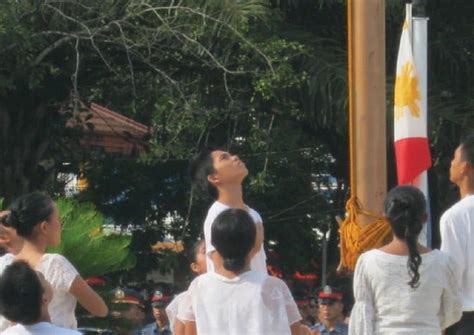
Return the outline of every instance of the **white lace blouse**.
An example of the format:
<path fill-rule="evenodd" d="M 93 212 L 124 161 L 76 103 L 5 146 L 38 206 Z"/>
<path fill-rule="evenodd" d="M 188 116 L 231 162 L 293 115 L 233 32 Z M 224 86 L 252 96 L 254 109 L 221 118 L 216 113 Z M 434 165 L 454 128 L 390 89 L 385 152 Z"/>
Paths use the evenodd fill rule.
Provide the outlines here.
<path fill-rule="evenodd" d="M 269 276 L 261 271 L 247 271 L 236 278 L 229 279 L 216 273 L 207 273 L 196 278 L 191 284 L 187 294 L 179 305 L 178 318 L 183 321 L 196 321 L 197 334 L 216 335 L 291 335 L 290 326 L 302 318 L 288 288 L 282 280 Z"/>
<path fill-rule="evenodd" d="M 44 254 L 36 269 L 43 274 L 45 278 L 51 285 L 53 289 L 53 298 L 48 308 L 51 319 L 51 323 L 57 326 L 67 328 L 77 328 L 77 321 L 75 317 L 75 311 L 77 300 L 69 291 L 72 283 L 79 274 L 72 264 L 64 257 L 58 254 Z M 0 275 L 6 267 L 14 261 L 14 256 L 9 254 L 0 257 Z M 0 331 L 4 330 L 11 324 L 2 316 L 0 316 Z"/>
<path fill-rule="evenodd" d="M 459 320 L 461 316 L 461 299 L 459 285 L 455 276 L 455 265 L 448 255 L 438 250 L 434 250 L 422 255 L 422 262 L 419 269 L 420 277 L 419 286 L 414 290 L 407 284 L 410 280 L 407 267 L 408 256 L 400 256 L 386 253 L 380 250 L 375 249 L 362 254 L 358 260 L 354 275 L 354 295 L 356 301 L 351 314 L 349 326 L 349 335 L 380 335 L 393 334 L 416 335 L 422 334 L 427 335 L 439 335 L 443 329 Z"/>
<path fill-rule="evenodd" d="M 176 331 L 175 329 L 179 307 L 179 306 L 185 298 L 188 293 L 189 292 L 185 291 L 176 296 L 170 303 L 166 308 L 166 313 L 168 317 L 171 327 L 170 327 L 173 333 Z"/>

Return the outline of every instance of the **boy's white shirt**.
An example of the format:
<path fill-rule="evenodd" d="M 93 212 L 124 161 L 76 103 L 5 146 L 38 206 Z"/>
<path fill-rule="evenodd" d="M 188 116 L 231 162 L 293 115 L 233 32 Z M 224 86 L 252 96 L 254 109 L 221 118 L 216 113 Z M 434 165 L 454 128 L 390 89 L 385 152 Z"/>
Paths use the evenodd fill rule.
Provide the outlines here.
<path fill-rule="evenodd" d="M 207 272 L 215 272 L 214 264 L 211 258 L 211 254 L 215 249 L 211 242 L 211 230 L 212 224 L 217 216 L 222 212 L 227 209 L 232 208 L 218 201 L 215 201 L 208 211 L 204 224 L 204 235 L 206 246 L 206 254 Z M 251 270 L 260 271 L 267 273 L 266 260 L 266 255 L 262 244 L 261 248 L 255 255 L 251 260 L 251 265 L 250 263 Z M 262 219 L 258 212 L 251 208 L 247 206 L 249 215 L 251 216 L 253 220 L 256 225 L 263 225 Z"/>

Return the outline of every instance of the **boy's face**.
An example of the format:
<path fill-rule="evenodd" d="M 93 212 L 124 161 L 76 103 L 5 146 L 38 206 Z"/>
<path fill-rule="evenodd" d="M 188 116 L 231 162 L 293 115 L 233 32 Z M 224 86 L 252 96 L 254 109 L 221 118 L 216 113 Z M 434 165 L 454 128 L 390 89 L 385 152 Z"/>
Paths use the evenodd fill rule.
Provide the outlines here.
<path fill-rule="evenodd" d="M 243 179 L 248 175 L 248 171 L 245 165 L 239 158 L 237 155 L 232 155 L 226 151 L 216 150 L 211 153 L 211 157 L 213 162 L 214 173 L 208 176 L 208 180 L 213 184 L 218 187 L 218 186 L 230 183 L 241 183 Z"/>
<path fill-rule="evenodd" d="M 47 308 L 53 297 L 53 290 L 51 284 L 45 279 L 44 275 L 40 272 L 36 271 L 36 273 L 43 288 L 43 302 L 46 307 Z"/>
<path fill-rule="evenodd" d="M 322 321 L 332 321 L 340 319 L 342 315 L 343 309 L 343 304 L 339 301 L 334 300 L 329 302 L 319 304 L 319 319 Z"/>
<path fill-rule="evenodd" d="M 162 327 L 166 326 L 169 322 L 166 312 L 165 307 L 152 307 L 153 315 L 153 316 L 161 328 Z"/>
<path fill-rule="evenodd" d="M 462 157 L 462 146 L 459 146 L 456 150 L 452 159 L 450 169 L 450 179 L 454 184 L 458 184 L 462 180 L 468 169 L 468 162 L 463 160 Z"/>

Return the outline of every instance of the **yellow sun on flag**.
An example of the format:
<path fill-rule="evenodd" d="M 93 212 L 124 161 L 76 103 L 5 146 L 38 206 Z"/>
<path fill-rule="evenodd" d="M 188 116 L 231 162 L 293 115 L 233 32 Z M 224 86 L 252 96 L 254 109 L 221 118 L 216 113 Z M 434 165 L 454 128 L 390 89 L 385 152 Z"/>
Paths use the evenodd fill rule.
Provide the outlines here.
<path fill-rule="evenodd" d="M 412 116 L 419 118 L 420 116 L 420 108 L 416 101 L 420 99 L 419 85 L 419 81 L 417 77 L 413 76 L 414 70 L 413 64 L 408 61 L 402 67 L 400 73 L 396 76 L 395 91 L 395 120 L 399 120 L 403 115 L 403 111 L 406 106 L 409 109 Z"/>

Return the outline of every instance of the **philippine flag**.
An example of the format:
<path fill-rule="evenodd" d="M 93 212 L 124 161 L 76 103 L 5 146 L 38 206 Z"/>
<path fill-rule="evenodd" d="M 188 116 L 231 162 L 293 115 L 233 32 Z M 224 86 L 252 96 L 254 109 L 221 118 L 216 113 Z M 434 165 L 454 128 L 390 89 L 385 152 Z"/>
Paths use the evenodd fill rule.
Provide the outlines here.
<path fill-rule="evenodd" d="M 412 48 L 411 35 L 411 4 L 406 4 L 406 16 L 401 37 L 397 63 L 397 67 L 395 87 L 394 120 L 394 138 L 398 180 L 398 184 L 411 184 L 419 188 L 425 195 L 427 202 L 428 221 L 419 237 L 419 242 L 427 246 L 431 245 L 431 230 L 427 170 L 431 165 L 431 157 L 427 135 L 427 119 L 426 58 L 418 58 L 416 63 Z M 425 70 L 420 73 L 417 72 L 415 64 L 418 64 Z"/>
<path fill-rule="evenodd" d="M 410 35 L 411 17 L 408 13 L 403 26 L 398 56 L 395 89 L 394 118 L 394 134 L 395 148 L 398 182 L 400 184 L 412 184 L 421 173 L 431 167 L 431 157 L 427 135 L 427 113 L 426 108 L 421 102 L 420 84 L 416 69 L 413 55 Z"/>

